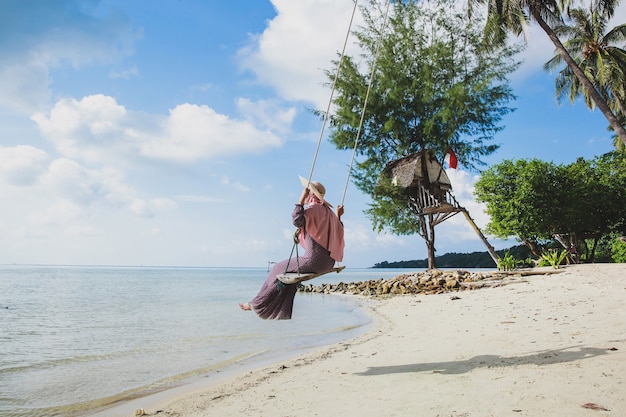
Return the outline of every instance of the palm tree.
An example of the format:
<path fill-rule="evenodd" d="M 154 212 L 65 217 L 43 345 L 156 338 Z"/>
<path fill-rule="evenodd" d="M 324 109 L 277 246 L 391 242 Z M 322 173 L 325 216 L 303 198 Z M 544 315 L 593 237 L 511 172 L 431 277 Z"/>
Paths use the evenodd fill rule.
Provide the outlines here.
<path fill-rule="evenodd" d="M 622 142 L 626 145 L 626 131 L 620 121 L 594 84 L 579 66 L 563 44 L 557 34 L 551 27 L 563 25 L 563 10 L 567 10 L 573 2 L 572 0 L 469 0 L 471 14 L 472 4 L 487 4 L 487 23 L 485 29 L 486 36 L 493 41 L 505 42 L 506 34 L 509 30 L 517 35 L 521 34 L 525 25 L 532 21 L 536 22 L 548 36 L 555 46 L 561 57 L 578 81 L 581 87 L 607 119 L 610 125 Z M 619 0 L 592 0 L 601 5 L 604 15 L 609 18 L 613 16 L 615 7 L 619 4 Z"/>
<path fill-rule="evenodd" d="M 578 65 L 589 79 L 594 83 L 595 87 L 621 122 L 626 115 L 626 51 L 617 46 L 626 40 L 626 24 L 621 24 L 605 33 L 609 18 L 602 2 L 598 2 L 591 5 L 588 10 L 580 8 L 569 10 L 568 14 L 572 21 L 571 25 L 563 24 L 553 27 L 556 35 L 569 39 L 563 43 Z M 556 81 L 557 98 L 560 102 L 567 94 L 571 103 L 582 95 L 587 105 L 591 110 L 596 107 L 591 97 L 570 68 L 566 66 L 557 76 Z M 552 71 L 561 66 L 563 62 L 562 55 L 558 53 L 544 65 L 544 69 Z M 618 150 L 623 150 L 626 146 L 616 135 L 614 144 Z"/>
<path fill-rule="evenodd" d="M 616 115 L 626 115 L 625 95 L 626 69 L 626 51 L 615 45 L 626 41 L 626 24 L 622 24 L 605 33 L 606 26 L 608 20 L 599 4 L 591 6 L 589 10 L 581 9 L 570 10 L 568 14 L 572 21 L 572 26 L 563 24 L 554 28 L 555 34 L 569 39 L 563 43 L 586 76 L 590 79 Z M 595 104 L 569 67 L 565 67 L 558 75 L 556 82 L 557 94 L 559 101 L 569 92 L 570 103 L 583 94 L 589 108 L 595 108 Z M 562 55 L 558 54 L 544 65 L 544 70 L 553 71 L 563 63 Z"/>

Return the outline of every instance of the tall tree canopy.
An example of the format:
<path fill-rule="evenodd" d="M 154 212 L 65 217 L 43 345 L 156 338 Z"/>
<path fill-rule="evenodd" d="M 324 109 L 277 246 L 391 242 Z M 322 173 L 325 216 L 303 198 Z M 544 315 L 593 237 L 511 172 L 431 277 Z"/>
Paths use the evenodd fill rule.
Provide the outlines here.
<path fill-rule="evenodd" d="M 503 116 L 512 110 L 507 105 L 514 97 L 505 77 L 518 66 L 513 58 L 519 48 L 501 45 L 487 50 L 483 47 L 480 25 L 467 20 L 467 11 L 458 9 L 455 0 L 407 1 L 393 3 L 388 23 L 383 29 L 383 12 L 377 0 L 372 0 L 363 10 L 366 24 L 355 33 L 363 52 L 361 57 L 345 57 L 336 83 L 335 112 L 331 116 L 331 140 L 339 149 L 353 149 L 356 139 L 372 68 L 376 67 L 364 117 L 364 121 L 357 148 L 358 160 L 353 169 L 355 184 L 364 192 L 373 196 L 373 203 L 367 212 L 377 230 L 387 229 L 396 234 L 420 233 L 420 222 L 405 200 L 375 193 L 381 171 L 389 162 L 426 149 L 442 161 L 450 146 L 454 150 L 460 163 L 471 169 L 483 164 L 480 158 L 493 152 L 499 147 L 491 142 L 501 127 L 499 123 Z M 333 80 L 335 71 L 328 71 L 328 78 Z"/>
<path fill-rule="evenodd" d="M 560 37 L 566 39 L 563 43 L 575 61 L 585 74 L 594 84 L 597 90 L 606 101 L 623 125 L 626 121 L 626 52 L 623 48 L 626 43 L 626 24 L 621 24 L 609 30 L 607 29 L 610 10 L 606 9 L 604 2 L 594 2 L 587 8 L 575 8 L 568 11 L 570 20 L 554 27 L 554 31 Z M 567 64 L 557 75 L 556 84 L 557 99 L 560 101 L 567 96 L 571 103 L 582 96 L 590 109 L 595 109 L 595 102 Z M 553 71 L 565 64 L 561 54 L 557 53 L 553 58 L 544 65 L 544 70 Z M 626 149 L 626 144 L 622 142 L 616 136 L 615 147 L 622 152 Z"/>
<path fill-rule="evenodd" d="M 486 4 L 488 17 L 485 27 L 486 38 L 491 42 L 505 42 L 507 31 L 519 36 L 527 24 L 534 20 L 548 36 L 563 60 L 581 85 L 585 92 L 607 119 L 610 125 L 622 142 L 626 145 L 626 130 L 622 122 L 613 111 L 594 83 L 581 68 L 566 47 L 554 28 L 563 25 L 564 17 L 572 4 L 576 3 L 572 0 L 468 0 L 471 12 L 473 4 Z M 611 18 L 620 0 L 589 0 L 597 4 L 598 8 L 606 18 Z"/>

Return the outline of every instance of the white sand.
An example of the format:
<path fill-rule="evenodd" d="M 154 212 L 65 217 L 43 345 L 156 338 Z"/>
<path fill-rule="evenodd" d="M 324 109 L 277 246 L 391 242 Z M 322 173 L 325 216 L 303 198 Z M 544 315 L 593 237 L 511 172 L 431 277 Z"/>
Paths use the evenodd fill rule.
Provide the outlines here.
<path fill-rule="evenodd" d="M 329 347 L 303 357 L 235 377 L 217 386 L 186 396 L 159 408 L 145 409 L 147 415 L 169 416 L 298 416 L 439 416 L 443 417 L 568 416 L 626 416 L 626 264 L 590 264 L 565 267 L 560 274 L 524 277 L 524 281 L 499 287 L 429 296 L 399 296 L 374 303 L 373 312 L 376 322 L 374 329 L 361 337 Z"/>

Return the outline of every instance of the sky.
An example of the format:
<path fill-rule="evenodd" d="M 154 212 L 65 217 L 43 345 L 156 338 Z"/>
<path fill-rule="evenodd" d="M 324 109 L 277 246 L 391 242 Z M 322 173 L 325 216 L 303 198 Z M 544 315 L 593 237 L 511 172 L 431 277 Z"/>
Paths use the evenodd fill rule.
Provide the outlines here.
<path fill-rule="evenodd" d="M 55 0 L 1 0 L 0 5 L 0 264 L 232 267 L 262 267 L 290 256 L 292 242 L 291 212 L 302 191 L 298 175 L 309 177 L 323 124 L 310 110 L 326 108 L 331 94 L 324 74 L 343 47 L 354 4 L 352 0 Z M 528 28 L 524 63 L 509 79 L 517 99 L 509 104 L 517 110 L 506 116 L 494 141 L 501 148 L 483 161 L 489 166 L 513 158 L 534 158 L 568 164 L 580 157 L 591 158 L 613 149 L 604 115 L 579 103 L 558 105 L 554 91 L 554 76 L 541 68 L 555 52 L 546 35 L 535 26 Z M 314 166 L 313 179 L 326 185 L 328 201 L 336 205 L 344 201 L 345 255 L 342 264 L 361 269 L 378 263 L 427 258 L 426 246 L 420 235 L 402 236 L 375 232 L 364 212 L 371 200 L 347 180 L 352 151 L 339 151 L 328 141 L 326 128 Z M 485 251 L 485 246 L 461 214 L 436 227 L 437 254 Z M 473 185 L 480 174 L 460 167 L 447 170 L 455 196 L 482 229 L 489 221 L 483 206 L 473 200 Z M 497 250 L 518 244 L 514 239 L 504 241 L 486 236 Z M 626 7 L 621 4 L 613 22 L 626 22 Z M 348 37 L 348 54 L 355 53 L 354 37 Z"/>

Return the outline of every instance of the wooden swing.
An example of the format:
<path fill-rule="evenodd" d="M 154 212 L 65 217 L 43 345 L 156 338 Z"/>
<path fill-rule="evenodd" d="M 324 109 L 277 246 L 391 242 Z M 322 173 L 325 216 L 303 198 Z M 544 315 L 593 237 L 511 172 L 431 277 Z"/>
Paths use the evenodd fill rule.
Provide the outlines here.
<path fill-rule="evenodd" d="M 298 228 L 294 234 L 294 244 L 284 273 L 277 276 L 278 281 L 283 284 L 296 284 L 300 282 L 310 280 L 326 274 L 332 272 L 338 273 L 345 269 L 345 266 L 336 266 L 329 271 L 321 273 L 301 273 L 298 260 L 299 230 Z M 367 105 L 375 71 L 378 55 L 391 1 L 388 0 L 384 19 L 378 40 L 376 52 L 370 75 L 368 87 L 361 114 L 361 116 L 353 151 L 352 157 L 344 189 L 341 205 L 345 204 L 344 203 L 351 172 L 353 166 L 359 139 L 364 121 L 365 112 Z M 310 184 L 324 132 L 328 119 L 335 89 L 345 52 L 355 14 L 358 4 L 358 0 L 355 0 L 354 6 L 342 51 L 335 75 L 327 108 L 324 117 L 312 165 L 307 182 Z M 296 255 L 296 260 L 297 272 L 287 272 L 295 249 Z"/>
<path fill-rule="evenodd" d="M 335 272 L 338 273 L 345 269 L 345 266 L 336 266 L 329 271 L 325 272 L 305 273 L 300 272 L 298 250 L 300 229 L 296 229 L 294 233 L 293 240 L 294 241 L 291 253 L 286 265 L 285 272 L 277 275 L 277 279 L 283 284 L 294 284 L 313 279 L 331 272 Z M 296 260 L 297 272 L 287 272 L 290 265 L 294 250 L 296 253 Z"/>
<path fill-rule="evenodd" d="M 329 273 L 334 272 L 338 273 L 344 270 L 346 266 L 336 266 L 327 272 L 319 273 L 286 273 L 277 275 L 277 279 L 284 284 L 294 284 L 305 281 L 310 280 Z"/>

